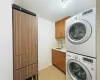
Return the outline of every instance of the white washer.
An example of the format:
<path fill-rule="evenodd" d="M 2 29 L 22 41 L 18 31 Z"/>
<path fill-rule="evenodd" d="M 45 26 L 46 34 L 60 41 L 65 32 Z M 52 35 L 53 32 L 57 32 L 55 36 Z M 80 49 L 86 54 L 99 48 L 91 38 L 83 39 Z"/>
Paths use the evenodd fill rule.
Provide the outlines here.
<path fill-rule="evenodd" d="M 95 57 L 96 57 L 96 28 L 95 30 L 96 23 L 95 25 L 96 19 L 95 20 L 96 16 L 96 10 L 97 9 L 94 8 L 90 9 L 75 16 L 71 18 L 67 21 L 66 22 L 66 39 L 67 47 L 67 51 L 76 53 L 88 56 Z"/>
<path fill-rule="evenodd" d="M 68 74 L 71 78 L 73 80 L 96 80 L 96 59 L 84 56 L 72 53 L 68 52 L 67 53 L 67 57 L 66 55 L 67 59 L 66 62 L 67 60 L 67 71 L 65 71 L 69 73 Z"/>

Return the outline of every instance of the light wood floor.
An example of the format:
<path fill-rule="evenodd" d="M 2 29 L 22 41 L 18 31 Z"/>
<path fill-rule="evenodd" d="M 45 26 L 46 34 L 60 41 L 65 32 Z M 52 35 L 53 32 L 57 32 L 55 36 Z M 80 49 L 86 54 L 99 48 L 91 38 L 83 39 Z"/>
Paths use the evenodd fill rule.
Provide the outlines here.
<path fill-rule="evenodd" d="M 50 66 L 46 68 L 40 71 L 39 70 L 38 76 L 38 80 L 68 80 L 72 80 L 67 77 L 67 79 L 66 79 L 66 75 L 54 66 Z"/>

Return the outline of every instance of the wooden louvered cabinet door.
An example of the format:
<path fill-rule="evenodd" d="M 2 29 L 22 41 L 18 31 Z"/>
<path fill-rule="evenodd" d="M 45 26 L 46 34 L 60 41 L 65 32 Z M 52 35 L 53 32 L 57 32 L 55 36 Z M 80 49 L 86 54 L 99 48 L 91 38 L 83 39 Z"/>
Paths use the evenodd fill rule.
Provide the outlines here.
<path fill-rule="evenodd" d="M 21 16 L 22 16 L 21 12 L 17 10 L 13 10 L 13 38 L 14 42 L 13 40 L 14 46 L 13 45 L 14 49 L 14 79 L 17 80 L 21 80 L 21 69 L 20 68 L 22 67 L 22 63 L 21 65 L 22 62 L 21 59 L 22 61 L 21 56 L 21 47 L 22 49 L 21 44 L 21 25 L 22 27 L 21 22 L 22 22 L 21 18 L 22 20 Z"/>
<path fill-rule="evenodd" d="M 13 33 L 14 39 L 14 66 L 15 64 L 14 69 L 19 69 L 20 67 L 20 62 L 21 48 L 21 43 L 20 45 L 21 41 L 21 34 L 19 33 L 21 33 L 20 29 L 21 27 L 21 23 L 20 25 L 21 21 L 21 12 L 16 10 L 13 10 L 13 15 L 14 19 L 13 17 L 14 21 L 13 19 L 14 23 L 13 31 L 14 35 Z"/>
<path fill-rule="evenodd" d="M 21 17 L 22 21 L 21 26 L 21 54 L 23 54 L 23 56 L 26 52 L 26 34 L 25 36 L 26 30 L 25 32 L 26 24 L 26 14 L 22 12 L 20 13 L 22 14 Z"/>
<path fill-rule="evenodd" d="M 14 67 L 15 75 L 14 73 L 15 79 L 15 80 L 19 80 L 17 79 L 21 80 L 22 77 L 23 76 L 18 74 L 20 71 L 20 74 L 22 74 L 23 69 L 21 69 L 28 65 L 28 55 L 27 57 L 28 53 L 28 48 L 27 50 L 28 46 L 27 43 L 28 45 L 28 40 L 27 36 L 28 38 L 27 32 L 28 34 L 27 30 L 28 26 L 27 23 L 28 25 L 27 18 L 28 18 L 26 14 L 20 11 L 13 9 L 13 18 L 14 24 L 13 29 L 14 43 Z M 24 70 L 24 75 L 25 73 L 25 68 Z M 16 77 L 17 75 L 18 79 Z M 25 77 L 28 78 L 28 76 Z M 24 76 L 23 80 L 25 78 Z"/>
<path fill-rule="evenodd" d="M 36 19 L 37 18 L 31 15 L 29 17 L 29 64 L 32 64 L 34 66 L 29 66 L 32 68 L 29 68 L 29 72 L 30 70 L 29 76 L 31 76 L 30 72 L 31 73 L 32 73 L 32 75 L 36 75 L 37 77 L 37 73 L 38 71 L 36 67 L 38 67 L 37 64 L 38 60 L 37 62 L 38 48 L 38 36 L 37 32 L 38 34 L 37 30 L 38 32 L 37 28 L 37 24 L 35 23 L 37 23 Z M 34 37 L 33 38 L 33 36 L 34 36 Z M 32 71 L 32 72 L 31 72 L 31 71 Z"/>
<path fill-rule="evenodd" d="M 30 65 L 32 63 L 33 64 L 37 62 L 37 46 L 38 48 L 37 43 L 37 33 L 36 26 L 37 28 L 36 23 L 36 17 L 35 17 L 31 15 L 29 17 L 29 26 L 30 24 L 29 29 L 29 53 L 30 57 L 29 61 Z M 34 27 L 33 28 L 33 26 L 34 26 Z M 34 36 L 34 37 L 33 38 L 33 36 Z"/>
<path fill-rule="evenodd" d="M 22 20 L 21 22 L 21 16 L 22 16 L 20 11 L 14 10 L 13 11 L 14 14 L 13 15 L 14 19 L 13 17 L 14 21 L 13 19 L 14 23 L 14 27 L 13 28 L 14 36 L 13 34 L 14 38 L 14 52 L 15 54 L 13 55 L 17 56 L 21 54 L 21 24 Z"/>
<path fill-rule="evenodd" d="M 38 70 L 35 70 L 37 66 L 36 65 L 34 69 L 33 65 L 35 65 L 37 64 L 37 52 L 38 54 L 37 49 L 38 51 L 37 40 L 38 40 L 37 37 L 37 32 L 36 27 L 37 29 L 36 22 L 36 17 L 33 16 L 23 12 L 13 9 L 13 41 L 14 45 L 13 43 L 14 49 L 14 80 L 26 80 L 28 78 L 33 76 L 34 75 L 38 75 L 36 74 Z"/>
<path fill-rule="evenodd" d="M 37 22 L 37 18 L 34 18 L 34 22 L 36 23 L 35 26 L 35 56 L 36 66 L 38 62 L 38 29 L 37 25 L 38 23 Z M 37 65 L 37 67 L 38 67 L 38 66 Z"/>
<path fill-rule="evenodd" d="M 32 19 L 31 21 L 32 18 L 31 17 L 33 16 L 29 15 L 29 64 L 32 64 Z"/>

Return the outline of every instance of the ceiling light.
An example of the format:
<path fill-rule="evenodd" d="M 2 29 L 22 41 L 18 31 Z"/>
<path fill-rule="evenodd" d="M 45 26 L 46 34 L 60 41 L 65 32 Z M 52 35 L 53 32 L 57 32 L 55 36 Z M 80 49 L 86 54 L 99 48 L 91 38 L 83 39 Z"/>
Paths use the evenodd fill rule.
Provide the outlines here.
<path fill-rule="evenodd" d="M 61 0 L 62 8 L 66 8 L 67 4 L 67 0 Z"/>

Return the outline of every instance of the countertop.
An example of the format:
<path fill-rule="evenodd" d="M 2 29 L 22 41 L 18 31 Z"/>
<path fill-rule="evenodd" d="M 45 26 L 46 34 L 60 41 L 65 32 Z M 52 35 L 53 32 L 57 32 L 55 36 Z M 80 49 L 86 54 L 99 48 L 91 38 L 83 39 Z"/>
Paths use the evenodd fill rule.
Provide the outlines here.
<path fill-rule="evenodd" d="M 66 53 L 66 49 L 64 48 L 60 49 L 52 48 L 53 49 L 59 51 Z"/>

